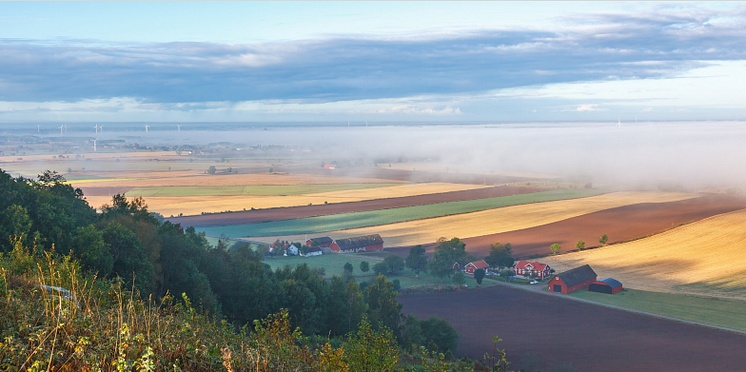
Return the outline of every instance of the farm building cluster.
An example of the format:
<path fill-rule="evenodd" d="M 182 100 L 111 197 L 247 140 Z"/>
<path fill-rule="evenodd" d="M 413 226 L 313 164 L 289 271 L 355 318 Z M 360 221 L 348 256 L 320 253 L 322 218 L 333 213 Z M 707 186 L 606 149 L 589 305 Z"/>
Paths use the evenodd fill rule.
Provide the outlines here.
<path fill-rule="evenodd" d="M 556 275 L 548 284 L 548 290 L 551 292 L 567 294 L 578 290 L 585 289 L 592 292 L 611 294 L 620 293 L 623 289 L 622 283 L 612 278 L 608 278 L 597 280 L 597 275 L 593 269 L 588 265 L 584 265 Z"/>
<path fill-rule="evenodd" d="M 383 251 L 383 239 L 377 234 L 335 240 L 329 237 L 323 237 L 310 239 L 306 240 L 305 244 L 277 241 L 270 246 L 269 250 L 272 254 L 289 255 L 298 255 L 307 257 L 330 253 L 350 253 L 379 251 Z"/>

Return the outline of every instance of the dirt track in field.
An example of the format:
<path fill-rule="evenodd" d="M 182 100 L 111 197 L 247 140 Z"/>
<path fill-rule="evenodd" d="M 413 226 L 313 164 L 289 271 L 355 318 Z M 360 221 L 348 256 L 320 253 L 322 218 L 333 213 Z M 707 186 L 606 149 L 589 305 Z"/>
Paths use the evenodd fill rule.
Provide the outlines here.
<path fill-rule="evenodd" d="M 174 223 L 180 223 L 185 226 L 207 227 L 267 222 L 343 213 L 367 211 L 457 201 L 487 198 L 543 191 L 546 189 L 524 187 L 506 186 L 502 187 L 492 187 L 483 189 L 467 190 L 405 197 L 380 199 L 365 201 L 322 205 L 281 208 L 234 212 L 209 215 L 203 215 L 171 218 L 167 219 Z"/>
<path fill-rule="evenodd" d="M 743 352 L 746 348 L 746 336 L 578 302 L 501 286 L 482 289 L 442 293 L 403 295 L 398 297 L 404 313 L 417 315 L 420 319 L 435 316 L 446 319 L 454 326 L 460 335 L 457 356 L 467 355 L 471 358 L 482 360 L 482 355 L 493 350 L 492 337 L 498 335 L 503 341 L 497 346 L 506 350 L 512 369 L 519 370 L 521 358 L 527 353 L 537 353 L 541 361 L 540 370 L 548 371 L 563 363 L 570 363 L 579 371 L 678 371 L 730 371 L 743 370 Z"/>
<path fill-rule="evenodd" d="M 552 252 L 548 249 L 552 243 L 559 243 L 562 247 L 562 252 L 573 250 L 580 239 L 586 242 L 586 248 L 600 246 L 599 239 L 605 233 L 609 238 L 608 243 L 622 242 L 650 235 L 682 224 L 700 220 L 720 214 L 746 208 L 746 199 L 723 195 L 708 195 L 700 198 L 664 203 L 647 203 L 631 205 L 596 212 L 532 228 L 463 239 L 467 251 L 477 257 L 483 257 L 489 254 L 490 245 L 496 242 L 513 244 L 514 257 L 523 258 L 533 255 L 547 255 Z M 391 248 L 386 250 L 405 258 L 410 248 Z M 428 250 L 432 250 L 435 245 L 427 245 Z"/>

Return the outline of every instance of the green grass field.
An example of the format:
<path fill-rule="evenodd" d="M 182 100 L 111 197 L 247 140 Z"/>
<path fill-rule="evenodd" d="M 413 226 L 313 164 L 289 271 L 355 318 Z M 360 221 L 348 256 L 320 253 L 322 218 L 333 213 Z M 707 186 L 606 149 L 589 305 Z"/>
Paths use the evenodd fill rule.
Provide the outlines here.
<path fill-rule="evenodd" d="M 154 197 L 158 196 L 165 197 L 206 196 L 231 196 L 242 195 L 265 196 L 300 195 L 339 191 L 386 187 L 399 185 L 401 184 L 331 184 L 327 185 L 323 184 L 315 185 L 267 185 L 245 186 L 178 186 L 156 187 L 140 187 L 134 188 L 126 193 L 126 197 Z"/>
<path fill-rule="evenodd" d="M 360 262 L 367 261 L 370 267 L 382 261 L 381 259 L 368 256 L 362 252 L 356 254 L 326 254 L 319 256 L 307 257 L 285 257 L 265 259 L 263 262 L 267 264 L 274 270 L 289 265 L 293 267 L 299 264 L 305 263 L 311 268 L 323 267 L 325 271 L 325 277 L 330 279 L 333 275 L 342 276 L 344 272 L 343 266 L 349 261 L 353 266 L 353 273 L 357 278 L 358 282 L 368 281 L 376 278 L 372 271 L 363 274 L 360 269 Z M 441 283 L 441 280 L 426 273 L 420 273 L 420 277 L 416 278 L 414 272 L 410 269 L 406 269 L 395 275 L 386 275 L 389 281 L 396 279 L 400 281 L 401 288 L 406 288 L 416 286 L 436 284 Z M 465 283 L 471 288 L 476 288 L 476 280 L 467 276 Z M 453 284 L 452 280 L 447 277 L 443 279 L 443 284 Z M 494 283 L 484 281 L 482 284 L 483 287 L 495 285 Z"/>
<path fill-rule="evenodd" d="M 629 289 L 614 295 L 602 294 L 580 290 L 570 294 L 570 296 L 617 306 L 629 308 L 677 318 L 746 331 L 746 303 L 742 302 L 704 298 L 673 294 L 661 293 Z"/>
<path fill-rule="evenodd" d="M 579 198 L 601 194 L 603 192 L 595 191 L 559 189 L 540 192 L 464 201 L 449 202 L 417 206 L 348 213 L 280 221 L 262 223 L 199 228 L 208 235 L 217 236 L 224 234 L 230 237 L 288 235 L 310 233 L 374 226 L 478 211 L 502 207 L 522 204 Z"/>

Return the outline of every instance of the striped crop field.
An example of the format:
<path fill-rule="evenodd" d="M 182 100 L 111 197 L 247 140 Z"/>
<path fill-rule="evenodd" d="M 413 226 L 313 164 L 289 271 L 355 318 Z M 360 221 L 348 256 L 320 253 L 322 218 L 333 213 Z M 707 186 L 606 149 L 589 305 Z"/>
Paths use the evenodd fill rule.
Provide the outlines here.
<path fill-rule="evenodd" d="M 644 290 L 746 300 L 746 209 L 712 217 L 686 225 L 646 238 L 626 243 L 580 252 L 549 257 L 545 260 L 559 272 L 585 264 L 590 264 L 600 277 L 612 277 L 620 281 L 627 287 Z"/>
<path fill-rule="evenodd" d="M 215 213 L 229 210 L 234 211 L 242 210 L 289 207 L 313 205 L 363 201 L 368 200 L 393 198 L 486 188 L 487 186 L 479 185 L 442 183 L 418 183 L 414 184 L 399 184 L 392 186 L 365 189 L 347 190 L 304 195 L 274 196 L 241 195 L 233 196 L 213 196 L 149 197 L 145 198 L 149 210 L 160 213 L 165 216 L 184 214 L 185 215 L 198 215 L 204 212 Z M 111 203 L 111 197 L 105 196 L 87 196 L 86 198 L 92 206 L 97 207 L 105 203 Z"/>
<path fill-rule="evenodd" d="M 637 192 L 617 192 L 569 200 L 562 200 L 510 206 L 470 213 L 363 228 L 329 232 L 322 234 L 308 234 L 309 238 L 327 235 L 335 239 L 346 238 L 379 233 L 384 239 L 384 247 L 400 247 L 434 243 L 439 237 L 451 237 L 466 238 L 493 234 L 539 226 L 598 211 L 628 205 L 644 203 L 663 203 L 700 197 L 702 195 L 686 193 Z M 303 239 L 304 235 L 296 236 L 277 236 L 252 238 L 258 241 L 271 243 L 277 238 L 296 241 Z"/>
<path fill-rule="evenodd" d="M 486 210 L 514 205 L 579 198 L 598 195 L 599 191 L 558 189 L 553 190 L 531 193 L 480 199 L 432 204 L 417 206 L 338 214 L 264 223 L 200 228 L 209 235 L 219 236 L 223 234 L 234 237 L 243 236 L 262 236 L 289 235 L 358 228 L 398 223 L 403 222 Z"/>
<path fill-rule="evenodd" d="M 245 186 L 241 185 L 229 186 L 179 186 L 157 187 L 136 187 L 126 193 L 126 197 L 154 197 L 158 196 L 169 197 L 196 196 L 225 196 L 242 195 L 273 196 L 296 195 L 313 194 L 349 190 L 368 189 L 395 186 L 398 184 L 372 183 L 374 184 L 322 184 L 290 185 L 257 185 Z"/>

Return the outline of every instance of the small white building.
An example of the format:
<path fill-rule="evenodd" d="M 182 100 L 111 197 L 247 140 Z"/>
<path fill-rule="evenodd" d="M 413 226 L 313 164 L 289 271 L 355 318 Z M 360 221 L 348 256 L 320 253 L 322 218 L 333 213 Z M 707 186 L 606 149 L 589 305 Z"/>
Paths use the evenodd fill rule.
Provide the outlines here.
<path fill-rule="evenodd" d="M 305 255 L 307 257 L 322 255 L 323 253 L 322 249 L 318 247 L 311 247 Z"/>
<path fill-rule="evenodd" d="M 299 255 L 299 248 L 292 244 L 285 249 L 286 252 L 285 255 L 292 255 L 296 256 Z"/>

